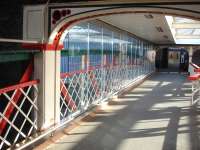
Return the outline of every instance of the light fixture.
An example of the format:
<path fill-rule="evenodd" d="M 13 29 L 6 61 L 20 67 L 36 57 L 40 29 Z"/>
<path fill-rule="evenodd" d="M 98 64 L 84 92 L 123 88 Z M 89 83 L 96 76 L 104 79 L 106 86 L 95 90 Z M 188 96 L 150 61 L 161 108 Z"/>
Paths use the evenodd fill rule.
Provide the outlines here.
<path fill-rule="evenodd" d="M 144 14 L 145 18 L 149 19 L 153 19 L 154 18 L 153 15 L 149 14 L 145 14 L 145 16 Z"/>
<path fill-rule="evenodd" d="M 164 38 L 167 39 L 168 39 L 168 36 L 167 35 L 163 35 Z"/>
<path fill-rule="evenodd" d="M 157 26 L 155 27 L 158 32 L 163 32 L 163 29 L 159 26 Z"/>

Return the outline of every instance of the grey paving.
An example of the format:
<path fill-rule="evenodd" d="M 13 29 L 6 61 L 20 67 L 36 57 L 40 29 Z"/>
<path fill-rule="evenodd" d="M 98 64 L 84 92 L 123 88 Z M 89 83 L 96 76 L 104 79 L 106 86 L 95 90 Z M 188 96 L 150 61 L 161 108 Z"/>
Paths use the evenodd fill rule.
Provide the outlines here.
<path fill-rule="evenodd" d="M 56 143 L 51 145 L 46 149 L 53 150 L 200 150 L 199 132 L 200 130 L 200 111 L 198 107 L 190 107 L 191 85 L 187 80 L 185 75 L 175 74 L 155 74 L 138 87 L 131 91 L 125 94 L 108 106 L 102 106 L 105 111 L 96 112 L 96 117 L 90 121 L 81 123 L 81 125 L 68 133 L 59 140 L 54 142 Z"/>

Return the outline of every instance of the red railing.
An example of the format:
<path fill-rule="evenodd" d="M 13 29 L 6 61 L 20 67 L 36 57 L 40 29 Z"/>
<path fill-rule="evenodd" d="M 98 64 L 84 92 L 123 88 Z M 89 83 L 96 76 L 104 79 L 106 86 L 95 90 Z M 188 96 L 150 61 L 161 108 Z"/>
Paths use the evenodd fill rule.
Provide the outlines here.
<path fill-rule="evenodd" d="M 93 71 L 99 69 L 103 69 L 101 68 L 107 69 L 112 67 L 116 68 L 114 67 L 123 67 L 120 65 L 104 65 L 103 67 L 100 65 L 96 65 L 98 66 L 90 66 L 89 69 L 85 69 L 79 70 L 74 71 L 65 73 L 61 73 L 61 76 L 59 77 L 63 78 L 70 77 L 76 74 L 85 73 L 90 72 L 88 71 Z M 127 64 L 127 66 L 136 66 L 138 65 L 132 64 Z"/>
<path fill-rule="evenodd" d="M 200 67 L 197 65 L 191 62 L 190 61 L 190 65 L 195 69 L 199 69 Z"/>
<path fill-rule="evenodd" d="M 105 65 L 102 67 L 101 65 L 98 65 L 94 66 L 89 66 L 89 68 L 88 69 L 84 69 L 71 72 L 63 73 L 61 73 L 61 75 L 60 88 L 63 100 L 64 100 L 71 111 L 75 111 L 77 108 L 77 106 L 74 99 L 73 100 L 71 93 L 70 95 L 69 90 L 66 84 L 65 85 L 65 80 L 67 80 L 67 78 L 75 78 L 76 74 L 78 76 L 82 74 L 87 74 L 89 79 L 90 79 L 91 85 L 95 92 L 96 92 L 96 96 L 99 96 L 100 92 L 99 82 L 98 79 L 97 80 L 99 74 L 95 71 L 99 71 L 99 69 L 104 69 L 108 70 L 111 69 L 110 72 L 113 69 L 118 69 L 116 68 L 121 67 L 123 68 L 125 66 L 118 65 Z M 133 64 L 132 64 L 127 64 L 126 66 L 137 66 Z M 77 80 L 73 80 L 74 84 L 76 84 Z M 80 78 L 79 76 L 78 78 Z"/>
<path fill-rule="evenodd" d="M 26 87 L 40 83 L 39 82 L 39 80 L 33 80 L 31 81 L 30 81 L 22 83 L 15 85 L 10 86 L 5 88 L 0 89 L 0 95 L 13 91 L 15 92 L 13 96 L 12 97 L 11 102 L 8 103 L 7 106 L 4 111 L 4 116 L 9 120 L 10 117 L 13 112 L 13 111 L 15 107 L 12 103 L 12 102 L 16 104 L 16 106 L 19 101 L 22 94 L 21 90 L 19 89 L 23 89 L 22 90 Z M 0 136 L 1 134 L 4 130 L 7 124 L 7 121 L 5 119 L 1 119 L 0 122 Z"/>
<path fill-rule="evenodd" d="M 38 84 L 39 82 L 39 80 L 34 80 L 30 81 L 22 83 L 15 85 L 10 86 L 5 88 L 0 89 L 0 94 L 1 94 L 11 91 L 22 88 L 23 90 L 23 88 L 28 86 L 31 85 Z"/>

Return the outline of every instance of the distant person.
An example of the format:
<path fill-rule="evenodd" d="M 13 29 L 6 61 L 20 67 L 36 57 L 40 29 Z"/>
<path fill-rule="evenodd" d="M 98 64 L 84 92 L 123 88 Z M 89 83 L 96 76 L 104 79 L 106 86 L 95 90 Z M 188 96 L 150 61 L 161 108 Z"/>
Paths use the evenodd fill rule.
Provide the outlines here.
<path fill-rule="evenodd" d="M 185 61 L 185 53 L 181 53 L 180 58 L 180 67 L 179 68 L 180 72 L 183 72 L 184 71 Z"/>

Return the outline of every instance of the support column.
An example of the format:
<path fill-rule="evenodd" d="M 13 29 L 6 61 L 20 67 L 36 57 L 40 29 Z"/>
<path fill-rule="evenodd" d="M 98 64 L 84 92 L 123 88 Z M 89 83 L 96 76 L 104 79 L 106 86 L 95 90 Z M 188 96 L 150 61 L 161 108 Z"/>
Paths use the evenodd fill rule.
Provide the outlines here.
<path fill-rule="evenodd" d="M 188 71 L 190 74 L 191 75 L 195 74 L 194 69 L 194 68 L 190 63 L 192 63 L 193 47 L 191 45 L 188 49 L 189 56 L 189 64 Z"/>
<path fill-rule="evenodd" d="M 193 49 L 193 47 L 191 45 L 188 49 L 189 57 L 189 63 L 192 62 Z"/>
<path fill-rule="evenodd" d="M 60 101 L 60 51 L 45 51 L 35 55 L 34 74 L 35 78 L 39 79 L 40 81 L 39 87 L 38 106 L 39 110 L 38 115 L 38 126 L 39 130 L 44 130 L 58 123 L 60 119 L 60 105 L 59 107 Z"/>

